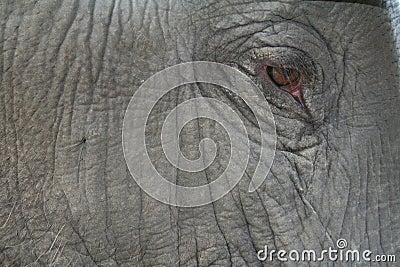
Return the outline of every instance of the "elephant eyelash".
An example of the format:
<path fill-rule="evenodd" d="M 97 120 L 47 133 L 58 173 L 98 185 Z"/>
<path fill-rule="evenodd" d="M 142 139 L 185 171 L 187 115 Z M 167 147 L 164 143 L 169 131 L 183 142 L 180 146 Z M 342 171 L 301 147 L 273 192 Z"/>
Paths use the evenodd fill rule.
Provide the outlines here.
<path fill-rule="evenodd" d="M 311 57 L 305 53 L 295 48 L 279 47 L 269 47 L 267 48 L 261 48 L 250 50 L 245 53 L 236 60 L 238 63 L 233 63 L 234 66 L 245 73 L 254 77 L 257 76 L 256 69 L 261 65 L 269 66 L 279 68 L 294 70 L 300 73 L 303 78 L 303 82 L 311 83 L 316 79 L 317 69 Z"/>
<path fill-rule="evenodd" d="M 264 66 L 272 68 L 278 68 L 284 70 L 288 70 L 292 72 L 297 72 L 302 79 L 302 83 L 310 83 L 314 78 L 316 73 L 316 69 L 314 64 L 310 57 L 304 53 L 297 51 L 293 52 L 293 51 L 287 53 L 272 51 L 268 51 L 268 52 L 257 56 L 252 58 L 255 70 L 261 66 Z"/>

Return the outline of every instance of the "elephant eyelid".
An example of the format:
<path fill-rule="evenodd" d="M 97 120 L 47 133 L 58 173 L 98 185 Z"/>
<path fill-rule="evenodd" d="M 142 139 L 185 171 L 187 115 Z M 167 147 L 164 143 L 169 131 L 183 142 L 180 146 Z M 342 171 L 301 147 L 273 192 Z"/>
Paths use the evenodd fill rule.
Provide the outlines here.
<path fill-rule="evenodd" d="M 259 49 L 250 52 L 250 57 L 253 64 L 252 65 L 256 67 L 260 65 L 266 65 L 278 68 L 288 69 L 295 70 L 300 73 L 303 78 L 303 82 L 307 82 L 313 80 L 316 75 L 316 67 L 311 57 L 306 53 L 296 48 L 284 47 L 268 47 Z"/>

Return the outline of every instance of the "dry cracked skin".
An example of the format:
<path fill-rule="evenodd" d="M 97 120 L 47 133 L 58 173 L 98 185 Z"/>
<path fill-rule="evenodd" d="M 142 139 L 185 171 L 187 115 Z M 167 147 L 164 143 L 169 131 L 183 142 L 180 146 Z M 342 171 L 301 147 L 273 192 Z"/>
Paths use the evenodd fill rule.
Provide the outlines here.
<path fill-rule="evenodd" d="M 0 2 L 0 265 L 5 266 L 317 266 L 347 265 L 351 263 L 326 260 L 322 262 L 262 261 L 256 256 L 266 245 L 271 250 L 321 250 L 336 246 L 337 239 L 344 238 L 352 249 L 371 250 L 373 254 L 400 255 L 400 227 L 399 74 L 396 42 L 398 25 L 395 15 L 396 2 L 366 1 L 325 2 L 315 1 L 232 1 L 85 0 L 79 1 L 22 0 Z M 218 123 L 202 118 L 189 123 L 180 133 L 182 154 L 193 159 L 199 156 L 198 143 L 205 137 L 213 138 L 218 147 L 218 156 L 206 170 L 194 173 L 179 170 L 169 163 L 163 153 L 160 137 L 163 119 L 179 104 L 194 97 L 213 97 L 229 105 L 237 112 L 248 130 L 252 152 L 244 177 L 231 192 L 215 202 L 196 208 L 175 207 L 161 203 L 141 190 L 127 168 L 122 148 L 122 130 L 125 111 L 132 96 L 142 83 L 159 71 L 179 63 L 192 61 L 211 61 L 232 66 L 252 79 L 268 102 L 274 117 L 277 136 L 276 154 L 270 172 L 258 190 L 249 194 L 248 187 L 259 153 L 259 132 L 253 114 L 242 100 L 225 89 L 211 84 L 190 84 L 178 87 L 162 97 L 150 114 L 146 130 L 148 153 L 158 171 L 175 183 L 188 186 L 206 184 L 225 169 L 229 160 L 229 139 Z M 361 266 L 377 264 L 370 262 L 352 262 Z"/>

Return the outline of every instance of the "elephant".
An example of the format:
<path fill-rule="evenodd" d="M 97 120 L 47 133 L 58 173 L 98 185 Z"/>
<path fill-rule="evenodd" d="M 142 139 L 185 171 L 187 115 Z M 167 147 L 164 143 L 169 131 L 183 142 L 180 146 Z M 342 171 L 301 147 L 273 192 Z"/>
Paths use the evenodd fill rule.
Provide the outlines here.
<path fill-rule="evenodd" d="M 80 1 L 2 1 L 0 16 L 0 100 L 0 266 L 276 266 L 391 265 L 400 254 L 400 208 L 399 91 L 398 27 L 396 2 L 364 1 L 251 1 L 240 0 L 124 1 L 86 0 Z M 260 157 L 260 130 L 253 111 L 239 96 L 218 85 L 206 83 L 191 83 L 176 87 L 160 98 L 149 114 L 145 127 L 146 149 L 155 169 L 172 183 L 192 187 L 209 183 L 228 167 L 231 146 L 226 131 L 215 121 L 200 117 L 187 123 L 178 134 L 181 153 L 191 161 L 200 157 L 199 145 L 204 138 L 212 139 L 217 149 L 216 159 L 206 168 L 196 172 L 181 170 L 170 163 L 163 153 L 161 136 L 163 122 L 175 107 L 193 98 L 215 98 L 234 110 L 247 130 L 251 153 L 242 178 L 225 196 L 204 205 L 185 207 L 162 203 L 143 190 L 134 178 L 141 173 L 132 173 L 124 156 L 122 132 L 125 113 L 133 96 L 149 78 L 167 68 L 186 62 L 214 62 L 236 70 L 249 78 L 260 91 L 267 105 L 255 107 L 261 112 L 268 108 L 273 117 L 276 136 L 274 158 L 263 182 L 255 191 L 249 193 L 249 185 Z M 313 258 L 311 250 L 318 252 L 342 249 L 359 250 L 361 259 Z M 295 258 L 306 251 L 306 259 Z"/>

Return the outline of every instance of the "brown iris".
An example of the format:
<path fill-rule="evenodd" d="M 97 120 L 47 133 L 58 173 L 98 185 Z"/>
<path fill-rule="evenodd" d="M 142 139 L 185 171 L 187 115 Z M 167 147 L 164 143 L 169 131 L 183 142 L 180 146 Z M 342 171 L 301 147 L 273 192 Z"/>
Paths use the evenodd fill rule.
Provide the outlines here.
<path fill-rule="evenodd" d="M 298 83 L 300 76 L 299 72 L 293 69 L 285 68 L 279 68 L 275 67 L 267 66 L 267 70 L 268 74 L 272 81 L 276 83 L 276 85 L 281 86 L 294 86 Z"/>

